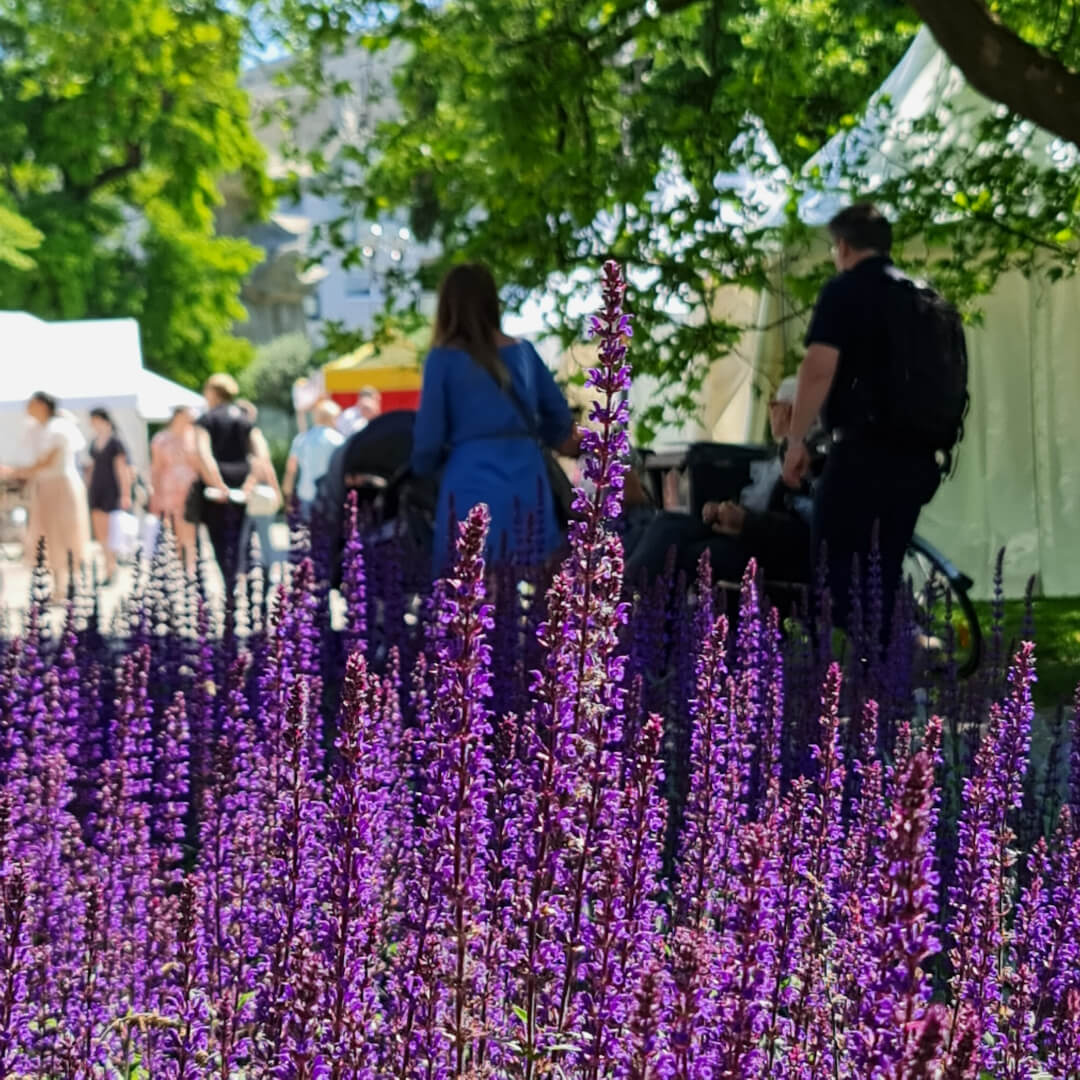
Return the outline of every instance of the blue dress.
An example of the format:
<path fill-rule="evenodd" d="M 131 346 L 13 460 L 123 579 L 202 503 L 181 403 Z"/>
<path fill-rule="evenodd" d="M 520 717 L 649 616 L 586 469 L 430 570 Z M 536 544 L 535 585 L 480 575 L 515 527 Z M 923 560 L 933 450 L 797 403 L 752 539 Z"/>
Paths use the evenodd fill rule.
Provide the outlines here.
<path fill-rule="evenodd" d="M 436 347 L 428 354 L 424 367 L 422 393 L 415 424 L 411 467 L 419 475 L 429 475 L 445 462 L 439 491 L 433 553 L 435 574 L 446 569 L 457 533 L 450 531 L 451 514 L 460 523 L 475 505 L 486 503 L 492 516 L 486 558 L 527 561 L 552 554 L 562 542 L 543 457 L 514 404 L 486 370 L 465 351 L 450 347 Z M 548 446 L 559 446 L 571 433 L 572 419 L 566 400 L 535 348 L 527 342 L 518 342 L 499 349 L 519 399 L 534 414 L 537 432 Z"/>

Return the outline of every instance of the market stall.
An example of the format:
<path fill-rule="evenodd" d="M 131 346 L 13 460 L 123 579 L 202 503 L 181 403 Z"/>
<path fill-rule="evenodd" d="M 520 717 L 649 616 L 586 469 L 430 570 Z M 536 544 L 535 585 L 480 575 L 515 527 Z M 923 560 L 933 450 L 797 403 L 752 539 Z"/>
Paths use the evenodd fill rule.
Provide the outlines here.
<path fill-rule="evenodd" d="M 353 352 L 328 363 L 322 370 L 325 390 L 343 409 L 354 404 L 361 390 L 370 387 L 380 391 L 383 412 L 405 409 L 414 410 L 418 407 L 422 378 L 420 349 L 409 339 L 402 337 L 380 346 L 369 342 Z"/>

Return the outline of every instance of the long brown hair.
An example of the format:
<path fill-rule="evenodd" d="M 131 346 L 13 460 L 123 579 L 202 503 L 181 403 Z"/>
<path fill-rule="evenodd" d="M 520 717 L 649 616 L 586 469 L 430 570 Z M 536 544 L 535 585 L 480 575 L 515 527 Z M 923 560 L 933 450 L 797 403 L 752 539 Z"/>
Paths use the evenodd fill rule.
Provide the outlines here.
<path fill-rule="evenodd" d="M 499 354 L 498 338 L 501 328 L 501 310 L 496 284 L 490 271 L 483 264 L 462 264 L 451 269 L 443 280 L 439 293 L 433 336 L 433 346 L 446 346 L 459 348 L 467 352 L 505 389 L 510 383 L 509 373 Z"/>

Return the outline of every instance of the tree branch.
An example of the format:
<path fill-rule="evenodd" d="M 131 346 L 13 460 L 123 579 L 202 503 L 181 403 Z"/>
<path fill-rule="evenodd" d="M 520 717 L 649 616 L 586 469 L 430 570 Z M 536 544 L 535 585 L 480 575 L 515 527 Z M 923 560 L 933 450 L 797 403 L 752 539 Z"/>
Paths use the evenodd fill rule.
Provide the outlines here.
<path fill-rule="evenodd" d="M 84 199 L 108 184 L 138 170 L 143 165 L 143 150 L 141 145 L 136 143 L 129 143 L 126 148 L 126 155 L 124 160 L 103 170 L 89 182 L 71 187 L 72 193 L 80 199 Z"/>
<path fill-rule="evenodd" d="M 944 51 L 976 90 L 1050 132 L 1080 146 L 1080 74 L 1070 69 L 1055 57 L 1028 43 L 994 17 L 982 0 L 909 0 L 911 6 L 927 25 Z"/>

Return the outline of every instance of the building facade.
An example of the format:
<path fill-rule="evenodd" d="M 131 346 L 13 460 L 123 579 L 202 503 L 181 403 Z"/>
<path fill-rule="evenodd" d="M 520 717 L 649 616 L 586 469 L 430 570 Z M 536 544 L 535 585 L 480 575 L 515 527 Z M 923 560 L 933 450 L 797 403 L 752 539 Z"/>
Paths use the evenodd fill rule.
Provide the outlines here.
<path fill-rule="evenodd" d="M 335 160 L 347 146 L 362 150 L 378 122 L 393 115 L 392 74 L 401 59 L 400 48 L 372 52 L 356 47 L 328 62 L 330 82 L 351 87 L 351 92 L 309 103 L 304 89 L 282 85 L 290 60 L 280 60 L 253 68 L 242 79 L 255 115 L 257 133 L 266 150 L 268 172 L 273 179 L 298 177 L 298 198 L 281 200 L 267 222 L 252 223 L 245 195 L 239 182 L 226 184 L 218 223 L 221 232 L 246 237 L 267 253 L 246 284 L 242 296 L 249 320 L 237 330 L 258 345 L 286 333 L 303 332 L 316 344 L 322 340 L 324 327 L 331 323 L 349 331 L 369 332 L 386 301 L 386 280 L 392 272 L 411 277 L 434 251 L 416 242 L 403 217 L 369 221 L 339 199 L 319 193 L 309 166 L 289 153 L 290 145 L 303 153 L 320 147 L 327 160 Z M 353 252 L 348 258 L 338 245 L 327 243 L 331 232 L 337 233 Z M 293 125 L 282 123 L 282 116 L 292 113 Z"/>

